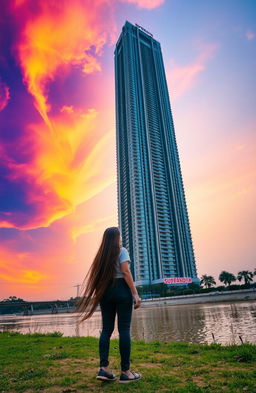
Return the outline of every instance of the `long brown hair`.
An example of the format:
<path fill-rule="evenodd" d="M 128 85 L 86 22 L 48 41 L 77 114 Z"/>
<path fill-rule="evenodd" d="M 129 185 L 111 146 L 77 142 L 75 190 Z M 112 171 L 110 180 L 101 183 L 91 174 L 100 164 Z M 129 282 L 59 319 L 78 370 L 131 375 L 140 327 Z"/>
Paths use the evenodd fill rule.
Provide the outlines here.
<path fill-rule="evenodd" d="M 109 227 L 104 232 L 101 244 L 90 268 L 82 284 L 82 288 L 80 292 L 83 294 L 76 303 L 74 312 L 80 312 L 79 317 L 82 317 L 79 323 L 91 317 L 98 305 L 103 294 L 107 287 L 113 285 L 115 281 L 115 275 L 117 267 L 116 263 L 120 252 L 120 232 L 118 227 Z"/>

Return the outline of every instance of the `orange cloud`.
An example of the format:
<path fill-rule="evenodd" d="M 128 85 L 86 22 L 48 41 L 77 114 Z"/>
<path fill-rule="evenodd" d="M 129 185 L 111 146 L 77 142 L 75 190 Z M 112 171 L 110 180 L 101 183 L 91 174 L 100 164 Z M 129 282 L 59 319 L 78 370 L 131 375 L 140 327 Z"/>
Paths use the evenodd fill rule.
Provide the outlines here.
<path fill-rule="evenodd" d="M 115 167 L 111 167 L 108 172 L 104 168 L 107 157 L 109 143 L 115 140 L 113 129 L 100 137 L 95 131 L 97 127 L 97 113 L 94 109 L 90 109 L 86 112 L 66 106 L 60 110 L 60 115 L 51 118 L 54 129 L 54 136 L 49 130 L 45 123 L 30 125 L 23 137 L 36 153 L 33 160 L 27 163 L 19 164 L 9 161 L 9 167 L 12 173 L 8 175 L 9 180 L 16 181 L 24 179 L 31 185 L 26 191 L 26 197 L 27 203 L 38 207 L 38 212 L 19 228 L 28 229 L 35 228 L 39 226 L 48 226 L 54 221 L 72 212 L 75 207 L 89 199 L 116 181 Z M 0 225 L 4 228 L 9 227 L 20 227 L 16 224 L 10 225 L 11 216 L 8 221 L 2 221 Z"/>
<path fill-rule="evenodd" d="M 97 1 L 90 5 L 90 7 L 80 0 L 75 0 L 71 2 L 65 1 L 58 3 L 39 1 L 42 10 L 35 17 L 28 19 L 22 32 L 21 39 L 17 46 L 17 50 L 26 83 L 29 91 L 34 97 L 35 101 L 35 105 L 48 127 L 52 129 L 53 126 L 48 115 L 51 107 L 48 101 L 47 92 L 47 84 L 52 81 L 61 67 L 76 66 L 80 67 L 82 72 L 91 73 L 101 69 L 98 57 L 107 41 L 107 33 L 110 29 L 110 24 L 102 23 L 100 16 L 102 11 L 101 8 L 103 2 Z M 90 53 L 92 46 L 95 54 Z"/>
<path fill-rule="evenodd" d="M 47 233 L 41 231 L 41 236 L 36 230 L 28 232 L 24 231 L 19 231 L 16 238 L 11 241 L 1 244 L 0 249 L 0 265 L 1 297 L 7 297 L 11 295 L 21 296 L 25 300 L 30 300 L 32 295 L 33 300 L 51 300 L 61 293 L 61 296 L 64 300 L 73 294 L 72 286 L 74 282 L 74 249 L 72 239 L 68 238 L 63 228 L 59 234 L 50 228 Z"/>
<path fill-rule="evenodd" d="M 151 9 L 153 9 L 159 6 L 164 3 L 165 0 L 120 0 L 123 2 L 132 3 L 136 5 L 140 8 Z"/>
<path fill-rule="evenodd" d="M 178 66 L 173 60 L 169 72 L 167 73 L 167 77 L 169 84 L 172 98 L 176 98 L 180 96 L 192 88 L 195 84 L 200 73 L 205 70 L 207 62 L 213 57 L 218 47 L 216 44 L 206 44 L 201 47 L 201 52 L 192 63 L 184 66 Z"/>
<path fill-rule="evenodd" d="M 26 267 L 29 261 L 31 262 L 31 254 L 28 252 L 13 252 L 2 247 L 0 249 L 0 266 L 1 270 L 0 274 L 0 278 L 10 283 L 14 284 L 18 283 L 23 284 L 39 284 L 42 280 L 49 279 L 50 275 L 45 273 L 40 272 L 39 270 L 28 268 Z"/>

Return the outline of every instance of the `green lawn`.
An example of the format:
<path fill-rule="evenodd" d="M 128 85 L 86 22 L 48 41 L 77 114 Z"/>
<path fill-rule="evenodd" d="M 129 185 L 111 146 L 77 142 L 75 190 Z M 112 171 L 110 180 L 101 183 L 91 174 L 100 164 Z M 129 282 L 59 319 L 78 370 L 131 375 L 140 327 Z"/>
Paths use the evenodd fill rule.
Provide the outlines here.
<path fill-rule="evenodd" d="M 96 380 L 98 368 L 98 339 L 93 337 L 62 337 L 60 333 L 44 334 L 39 333 L 29 334 L 22 334 L 11 332 L 0 332 L 0 393 L 11 392 L 24 392 L 28 393 L 41 392 L 55 393 L 110 392 L 169 393 L 187 393 L 256 392 L 256 346 L 251 344 L 223 346 L 219 344 L 201 345 L 178 342 L 169 343 L 133 341 L 131 358 L 132 362 L 131 369 L 141 373 L 143 378 L 139 381 L 124 385 L 114 382 L 103 383 Z M 110 365 L 115 374 L 119 375 L 119 357 L 118 340 L 112 339 L 110 347 Z"/>

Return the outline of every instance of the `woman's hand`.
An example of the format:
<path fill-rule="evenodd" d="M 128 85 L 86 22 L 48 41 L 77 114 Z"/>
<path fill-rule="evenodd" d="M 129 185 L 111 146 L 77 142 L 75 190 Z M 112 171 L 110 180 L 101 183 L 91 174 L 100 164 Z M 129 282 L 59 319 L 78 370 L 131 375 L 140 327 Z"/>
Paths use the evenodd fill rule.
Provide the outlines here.
<path fill-rule="evenodd" d="M 136 309 L 140 307 L 141 305 L 141 299 L 138 294 L 137 294 L 133 295 L 133 296 L 135 304 L 134 305 L 134 309 Z"/>

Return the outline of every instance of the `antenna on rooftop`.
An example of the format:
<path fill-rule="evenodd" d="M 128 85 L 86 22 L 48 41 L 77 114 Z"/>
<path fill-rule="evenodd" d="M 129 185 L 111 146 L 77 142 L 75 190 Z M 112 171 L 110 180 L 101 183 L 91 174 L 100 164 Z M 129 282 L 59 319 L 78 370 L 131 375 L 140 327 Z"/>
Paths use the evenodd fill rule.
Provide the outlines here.
<path fill-rule="evenodd" d="M 79 284 L 75 285 L 72 287 L 77 287 L 77 297 L 79 297 L 79 290 L 81 285 Z"/>

